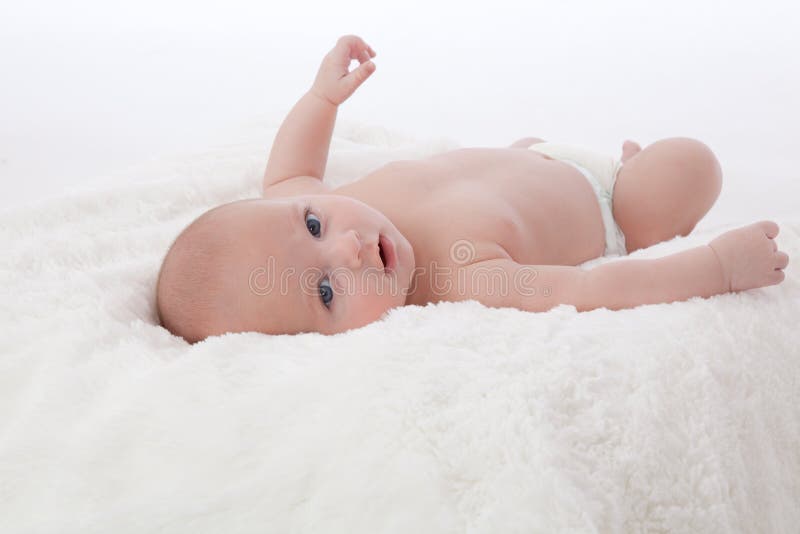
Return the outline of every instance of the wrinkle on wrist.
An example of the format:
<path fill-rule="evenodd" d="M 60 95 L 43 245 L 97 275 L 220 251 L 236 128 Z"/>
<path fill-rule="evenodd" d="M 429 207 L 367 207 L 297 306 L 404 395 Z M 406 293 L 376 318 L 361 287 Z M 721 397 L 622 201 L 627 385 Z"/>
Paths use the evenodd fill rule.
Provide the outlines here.
<path fill-rule="evenodd" d="M 324 103 L 329 104 L 335 108 L 339 105 L 335 103 L 325 96 L 321 94 L 312 87 L 308 92 L 311 96 L 315 97 Z"/>
<path fill-rule="evenodd" d="M 712 245 L 710 243 L 706 245 L 712 252 L 716 260 L 719 267 L 720 272 L 724 287 L 726 292 L 732 292 L 730 276 L 729 276 L 719 255 Z"/>

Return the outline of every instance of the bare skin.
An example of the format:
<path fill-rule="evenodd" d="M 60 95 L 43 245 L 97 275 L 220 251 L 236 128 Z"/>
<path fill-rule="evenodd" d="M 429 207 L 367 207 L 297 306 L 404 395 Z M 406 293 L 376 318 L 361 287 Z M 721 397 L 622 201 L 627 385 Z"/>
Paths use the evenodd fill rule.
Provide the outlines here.
<path fill-rule="evenodd" d="M 605 247 L 605 235 L 599 206 L 591 185 L 575 168 L 533 151 L 508 148 L 468 148 L 436 155 L 422 160 L 393 162 L 348 185 L 335 189 L 332 193 L 350 196 L 378 209 L 390 219 L 414 246 L 416 265 L 421 268 L 434 264 L 454 267 L 450 249 L 453 243 L 466 240 L 472 247 L 471 262 L 497 258 L 510 258 L 521 264 L 577 265 L 602 255 Z M 421 280 L 415 292 L 410 295 L 407 304 L 421 304 L 442 300 L 430 283 Z"/>
<path fill-rule="evenodd" d="M 322 181 L 337 108 L 375 71 L 373 50 L 357 36 L 344 36 L 324 60 L 311 90 L 295 105 L 278 132 L 265 172 L 263 199 L 223 206 L 213 227 L 231 235 L 235 245 L 226 264 L 233 306 L 197 321 L 187 340 L 224 332 L 255 331 L 270 333 L 341 332 L 371 323 L 395 306 L 474 299 L 488 306 L 511 306 L 530 311 L 544 311 L 560 304 L 571 304 L 581 311 L 602 307 L 617 309 L 780 284 L 789 257 L 774 242 L 779 227 L 772 221 L 763 221 L 727 232 L 705 245 L 660 258 L 610 262 L 586 271 L 575 266 L 602 255 L 605 248 L 604 224 L 596 195 L 585 177 L 573 167 L 527 148 L 543 139 L 526 137 L 505 148 L 465 148 L 421 159 L 390 162 L 348 185 L 332 189 Z M 622 166 L 613 193 L 613 216 L 626 238 L 627 253 L 679 235 L 687 235 L 717 200 L 723 182 L 720 166 L 709 147 L 690 138 L 669 138 L 643 148 L 629 139 L 621 147 Z M 285 290 L 254 291 L 253 272 L 269 257 L 271 276 L 313 272 L 308 285 L 291 279 Z M 505 292 L 489 283 L 487 273 L 502 284 L 514 281 Z M 362 64 L 350 73 L 347 66 L 356 58 Z"/>

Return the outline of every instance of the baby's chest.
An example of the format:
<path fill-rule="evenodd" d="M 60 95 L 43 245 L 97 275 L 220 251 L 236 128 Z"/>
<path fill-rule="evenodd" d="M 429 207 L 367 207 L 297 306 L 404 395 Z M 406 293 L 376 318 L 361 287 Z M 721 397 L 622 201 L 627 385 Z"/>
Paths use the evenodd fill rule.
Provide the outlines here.
<path fill-rule="evenodd" d="M 354 185 L 352 192 L 386 214 L 409 240 L 419 255 L 437 261 L 449 260 L 458 252 L 472 256 L 474 260 L 508 257 L 525 264 L 576 264 L 602 254 L 603 229 L 599 208 L 592 188 L 581 174 L 568 165 L 540 157 L 531 151 L 492 149 L 465 149 L 420 161 L 394 163 Z"/>
<path fill-rule="evenodd" d="M 526 227 L 516 212 L 497 191 L 483 191 L 477 187 L 468 184 L 458 186 L 454 185 L 442 190 L 438 194 L 409 204 L 410 209 L 400 216 L 399 226 L 421 256 L 443 263 L 451 262 L 461 264 L 502 257 L 513 257 L 521 242 L 534 242 L 534 232 L 532 228 Z"/>

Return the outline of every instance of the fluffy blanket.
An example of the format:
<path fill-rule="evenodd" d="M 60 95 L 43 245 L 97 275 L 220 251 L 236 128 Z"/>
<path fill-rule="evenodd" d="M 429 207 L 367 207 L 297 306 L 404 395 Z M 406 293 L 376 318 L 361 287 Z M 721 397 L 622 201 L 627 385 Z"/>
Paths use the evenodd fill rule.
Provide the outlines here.
<path fill-rule="evenodd" d="M 778 245 L 792 257 L 783 285 L 685 302 L 579 313 L 569 305 L 543 313 L 487 308 L 473 301 L 394 309 L 381 321 L 340 335 L 267 336 L 254 333 L 222 336 L 191 346 L 155 324 L 154 287 L 159 264 L 170 242 L 189 221 L 212 205 L 256 195 L 275 127 L 257 124 L 228 146 L 148 162 L 119 174 L 119 186 L 78 192 L 0 214 L 0 287 L 2 292 L 0 352 L 0 532 L 15 533 L 410 533 L 655 532 L 796 532 L 800 523 L 800 272 L 800 217 L 779 217 Z M 326 175 L 332 184 L 347 182 L 392 159 L 420 157 L 459 146 L 447 138 L 416 141 L 380 129 L 339 122 Z M 747 218 L 635 252 L 630 258 L 656 257 L 704 243 Z"/>

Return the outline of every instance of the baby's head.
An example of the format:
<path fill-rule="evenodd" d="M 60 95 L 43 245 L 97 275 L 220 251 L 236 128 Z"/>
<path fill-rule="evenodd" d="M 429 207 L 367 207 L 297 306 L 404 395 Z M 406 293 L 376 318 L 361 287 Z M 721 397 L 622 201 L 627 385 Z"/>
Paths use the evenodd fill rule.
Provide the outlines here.
<path fill-rule="evenodd" d="M 191 342 L 221 333 L 252 331 L 274 334 L 290 334 L 304 332 L 336 333 L 365 325 L 378 319 L 389 309 L 405 304 L 415 263 L 412 246 L 387 217 L 362 202 L 342 195 L 306 195 L 274 199 L 249 199 L 219 206 L 201 215 L 178 236 L 163 262 L 157 285 L 157 308 L 161 322 L 167 329 Z"/>

